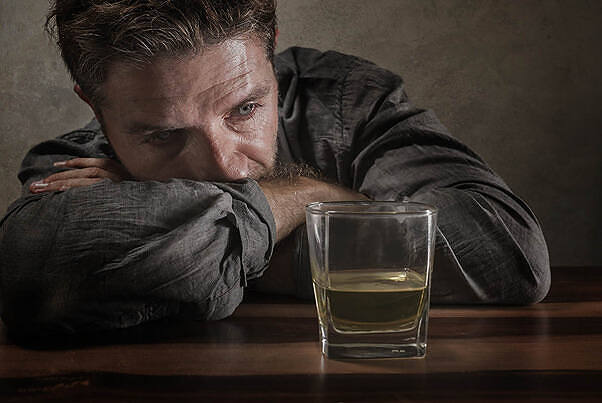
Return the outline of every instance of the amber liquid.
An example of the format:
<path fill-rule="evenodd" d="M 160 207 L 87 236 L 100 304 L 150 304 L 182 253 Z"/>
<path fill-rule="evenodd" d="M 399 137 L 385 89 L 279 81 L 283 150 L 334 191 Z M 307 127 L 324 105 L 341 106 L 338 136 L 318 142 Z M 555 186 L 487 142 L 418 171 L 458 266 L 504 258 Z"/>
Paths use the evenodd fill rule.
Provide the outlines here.
<path fill-rule="evenodd" d="M 426 291 L 426 282 L 424 276 L 411 269 L 385 270 L 369 270 L 363 269 L 338 271 L 329 273 L 329 284 L 326 285 L 314 280 L 314 288 L 320 321 L 324 324 L 330 322 L 336 331 L 343 333 L 397 332 L 411 329 L 415 327 L 425 307 Z"/>

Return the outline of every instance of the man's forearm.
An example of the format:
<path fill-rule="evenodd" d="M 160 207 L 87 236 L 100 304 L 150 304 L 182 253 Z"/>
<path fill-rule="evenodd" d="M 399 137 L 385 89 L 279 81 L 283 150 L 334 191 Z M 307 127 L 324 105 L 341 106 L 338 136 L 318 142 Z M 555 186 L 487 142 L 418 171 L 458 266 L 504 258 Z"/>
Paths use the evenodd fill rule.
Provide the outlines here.
<path fill-rule="evenodd" d="M 35 334 L 39 332 L 77 332 L 131 326 L 147 321 L 176 315 L 193 319 L 220 319 L 232 313 L 242 299 L 242 290 L 247 278 L 259 277 L 266 267 L 274 245 L 275 229 L 271 220 L 271 213 L 262 192 L 255 182 L 216 184 L 175 179 L 166 183 L 125 181 L 117 184 L 106 181 L 53 194 L 45 197 L 27 196 L 17 202 L 2 221 L 0 228 L 0 302 L 3 322 L 13 331 Z"/>
<path fill-rule="evenodd" d="M 298 177 L 290 179 L 274 179 L 263 181 L 259 183 L 267 199 L 273 214 L 276 225 L 277 243 L 285 238 L 297 227 L 305 222 L 305 214 L 304 207 L 311 202 L 322 201 L 367 200 L 369 199 L 362 194 L 335 184 L 329 183 L 315 179 L 304 177 Z"/>
<path fill-rule="evenodd" d="M 299 176 L 291 178 L 260 181 L 260 186 L 264 193 L 272 210 L 276 225 L 277 245 L 268 268 L 256 283 L 256 289 L 262 292 L 291 295 L 295 294 L 294 266 L 293 261 L 296 253 L 294 240 L 291 232 L 305 221 L 305 205 L 315 201 L 369 200 L 362 194 L 337 185 L 306 177 Z"/>

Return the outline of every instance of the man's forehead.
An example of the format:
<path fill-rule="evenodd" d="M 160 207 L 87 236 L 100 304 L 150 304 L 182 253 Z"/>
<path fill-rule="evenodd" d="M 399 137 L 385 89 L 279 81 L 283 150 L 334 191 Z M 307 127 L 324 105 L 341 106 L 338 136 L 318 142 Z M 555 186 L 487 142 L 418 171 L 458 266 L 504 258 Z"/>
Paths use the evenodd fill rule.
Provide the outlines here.
<path fill-rule="evenodd" d="M 104 88 L 105 96 L 110 103 L 125 101 L 131 103 L 162 101 L 174 101 L 196 97 L 205 97 L 214 98 L 234 89 L 250 86 L 261 74 L 269 63 L 260 45 L 250 40 L 227 40 L 221 44 L 206 48 L 202 53 L 160 57 L 141 67 L 122 63 L 115 63 L 110 70 Z"/>

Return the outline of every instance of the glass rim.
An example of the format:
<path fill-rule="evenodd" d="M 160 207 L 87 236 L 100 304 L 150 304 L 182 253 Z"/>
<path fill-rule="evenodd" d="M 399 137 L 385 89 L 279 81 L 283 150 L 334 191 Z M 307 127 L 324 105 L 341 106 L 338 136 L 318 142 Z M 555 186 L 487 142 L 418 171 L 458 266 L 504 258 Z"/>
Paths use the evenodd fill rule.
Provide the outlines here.
<path fill-rule="evenodd" d="M 329 201 L 323 202 L 319 201 L 310 203 L 305 206 L 306 213 L 317 215 L 368 215 L 373 216 L 378 215 L 389 216 L 393 214 L 397 215 L 418 216 L 433 216 L 437 215 L 438 209 L 431 205 L 425 203 L 409 201 L 374 201 L 367 200 L 363 201 Z M 339 211 L 334 209 L 337 207 L 354 207 L 369 206 L 392 207 L 391 209 L 383 211 L 368 211 L 363 209 Z M 402 206 L 407 206 L 415 208 L 411 211 L 401 211 L 395 210 L 393 206 L 401 207 Z M 324 209 L 321 207 L 332 207 L 333 209 Z"/>

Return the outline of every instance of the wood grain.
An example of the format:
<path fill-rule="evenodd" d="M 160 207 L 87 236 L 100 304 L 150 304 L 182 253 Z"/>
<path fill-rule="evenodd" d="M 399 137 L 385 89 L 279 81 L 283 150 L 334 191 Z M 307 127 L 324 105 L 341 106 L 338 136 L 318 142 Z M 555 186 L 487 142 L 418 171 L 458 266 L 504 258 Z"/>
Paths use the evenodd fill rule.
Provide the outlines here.
<path fill-rule="evenodd" d="M 249 296 L 232 317 L 218 322 L 158 322 L 123 331 L 108 333 L 82 339 L 24 345 L 9 338 L 4 328 L 0 328 L 0 401 L 16 401 L 25 398 L 29 401 L 159 401 L 163 400 L 276 401 L 304 402 L 309 401 L 433 401 L 442 399 L 456 401 L 601 401 L 602 397 L 602 285 L 599 268 L 554 268 L 553 276 L 561 286 L 554 286 L 544 303 L 524 307 L 470 306 L 433 307 L 430 315 L 428 356 L 421 360 L 328 360 L 319 352 L 316 314 L 313 304 L 284 297 Z"/>

